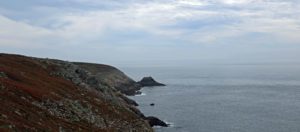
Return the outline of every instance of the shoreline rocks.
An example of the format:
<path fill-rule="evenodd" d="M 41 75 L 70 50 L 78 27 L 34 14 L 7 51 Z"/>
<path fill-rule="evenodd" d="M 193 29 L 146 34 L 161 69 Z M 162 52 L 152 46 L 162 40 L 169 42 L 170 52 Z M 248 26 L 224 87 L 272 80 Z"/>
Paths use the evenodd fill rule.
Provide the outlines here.
<path fill-rule="evenodd" d="M 146 116 L 146 119 L 149 123 L 151 127 L 156 126 L 168 127 L 169 125 L 163 121 L 159 119 L 156 117 L 152 116 L 148 116 L 147 118 Z"/>
<path fill-rule="evenodd" d="M 150 86 L 165 86 L 165 84 L 160 83 L 156 81 L 151 77 L 144 77 L 141 81 L 137 82 L 132 79 L 129 77 L 124 73 L 118 69 L 114 67 L 107 65 L 99 64 L 87 63 L 77 62 L 73 62 L 73 64 L 77 65 L 91 74 L 95 76 L 95 81 L 98 81 L 105 85 L 111 86 L 121 93 L 123 93 L 118 96 L 122 99 L 128 104 L 134 106 L 138 106 L 137 102 L 123 95 L 124 94 L 128 96 L 132 96 L 142 94 L 139 90 L 143 87 Z M 162 121 L 156 117 L 150 116 L 149 118 L 144 116 L 144 115 L 141 111 L 134 107 L 129 108 L 135 113 L 148 122 L 150 126 L 162 126 L 167 127 L 166 123 Z M 153 105 L 150 106 L 154 106 L 154 103 Z"/>

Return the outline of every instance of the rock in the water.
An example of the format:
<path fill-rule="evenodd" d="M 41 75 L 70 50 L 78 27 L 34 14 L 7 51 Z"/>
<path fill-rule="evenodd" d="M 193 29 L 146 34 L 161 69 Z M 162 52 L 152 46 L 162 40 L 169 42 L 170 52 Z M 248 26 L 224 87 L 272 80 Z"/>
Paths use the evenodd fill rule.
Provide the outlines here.
<path fill-rule="evenodd" d="M 147 119 L 151 127 L 156 126 L 168 127 L 168 124 L 161 120 L 155 117 L 152 116 L 146 117 L 146 121 Z"/>
<path fill-rule="evenodd" d="M 167 86 L 164 84 L 160 83 L 156 81 L 151 77 L 145 77 L 140 81 L 137 83 L 139 84 L 143 87 L 148 86 Z"/>
<path fill-rule="evenodd" d="M 151 102 L 150 106 L 154 106 L 156 104 L 152 103 Z"/>

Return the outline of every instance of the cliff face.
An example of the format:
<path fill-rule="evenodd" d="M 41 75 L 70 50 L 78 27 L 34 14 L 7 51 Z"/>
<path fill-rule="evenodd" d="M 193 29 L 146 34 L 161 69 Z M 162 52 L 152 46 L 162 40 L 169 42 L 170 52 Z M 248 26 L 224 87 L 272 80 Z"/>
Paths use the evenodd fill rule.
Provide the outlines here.
<path fill-rule="evenodd" d="M 113 87 L 123 93 L 127 95 L 132 95 L 136 94 L 137 90 L 141 90 L 141 86 L 133 80 L 127 76 L 121 71 L 114 67 L 106 65 L 100 64 L 84 63 L 80 63 L 76 62 L 78 63 L 73 63 L 88 71 L 91 73 L 99 80 L 104 84 L 109 86 Z"/>
<path fill-rule="evenodd" d="M 33 58 L 15 55 L 0 54 L 0 131 L 5 130 L 13 130 L 22 131 L 26 130 L 33 131 L 79 131 L 77 130 L 87 131 L 153 131 L 139 110 L 133 106 L 131 100 L 124 96 L 119 90 L 125 89 L 126 85 L 134 81 L 118 70 L 112 67 L 104 65 L 90 64 L 88 66 L 84 63 L 72 63 L 58 60 L 54 60 Z M 114 70 L 114 73 L 110 72 L 108 69 Z M 114 79 L 120 77 L 119 81 Z"/>

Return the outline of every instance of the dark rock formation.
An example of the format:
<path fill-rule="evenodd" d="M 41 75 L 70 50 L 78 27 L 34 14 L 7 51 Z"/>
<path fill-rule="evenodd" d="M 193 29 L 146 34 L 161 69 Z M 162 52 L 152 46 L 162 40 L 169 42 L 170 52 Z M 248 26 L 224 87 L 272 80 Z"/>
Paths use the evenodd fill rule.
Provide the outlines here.
<path fill-rule="evenodd" d="M 137 83 L 139 84 L 143 87 L 144 87 L 151 86 L 149 87 L 154 86 L 167 86 L 164 84 L 160 83 L 156 81 L 151 77 L 145 77 L 140 81 Z"/>
<path fill-rule="evenodd" d="M 154 106 L 156 104 L 152 103 L 151 102 L 150 106 Z"/>
<path fill-rule="evenodd" d="M 121 95 L 120 94 L 120 98 L 121 98 L 127 103 L 131 105 L 138 106 L 138 103 L 135 101 L 131 99 L 126 97 L 127 96 Z"/>
<path fill-rule="evenodd" d="M 146 121 L 147 119 L 151 127 L 156 126 L 168 127 L 168 124 L 161 120 L 155 117 L 152 116 L 146 117 Z"/>

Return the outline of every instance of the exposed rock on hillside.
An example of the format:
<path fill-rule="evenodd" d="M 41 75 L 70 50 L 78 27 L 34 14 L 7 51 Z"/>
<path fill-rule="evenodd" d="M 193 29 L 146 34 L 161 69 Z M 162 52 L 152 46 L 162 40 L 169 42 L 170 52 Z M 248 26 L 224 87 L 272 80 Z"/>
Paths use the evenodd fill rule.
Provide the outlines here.
<path fill-rule="evenodd" d="M 109 72 L 105 74 L 107 68 L 102 71 L 96 68 L 97 72 L 80 64 L 57 60 L 33 58 L 15 55 L 0 54 L 0 131 L 10 130 L 11 131 L 126 131 L 140 131 L 149 132 L 153 131 L 144 116 L 134 105 L 138 105 L 134 101 L 129 99 L 118 91 L 126 92 L 126 75 L 125 77 L 119 73 L 110 74 Z M 127 77 L 127 81 L 132 82 Z"/>
<path fill-rule="evenodd" d="M 145 77 L 140 81 L 137 83 L 141 85 L 140 86 L 144 87 L 149 86 L 167 86 L 164 84 L 160 83 L 156 81 L 151 77 Z"/>
<path fill-rule="evenodd" d="M 133 80 L 127 76 L 122 72 L 116 68 L 111 66 L 100 64 L 84 63 L 80 63 L 76 62 L 78 63 L 73 63 L 75 64 L 86 70 L 93 74 L 96 79 L 99 80 L 105 85 L 111 86 L 123 93 L 127 95 L 133 95 L 137 94 L 137 91 L 141 89 L 140 85 L 139 85 Z"/>

